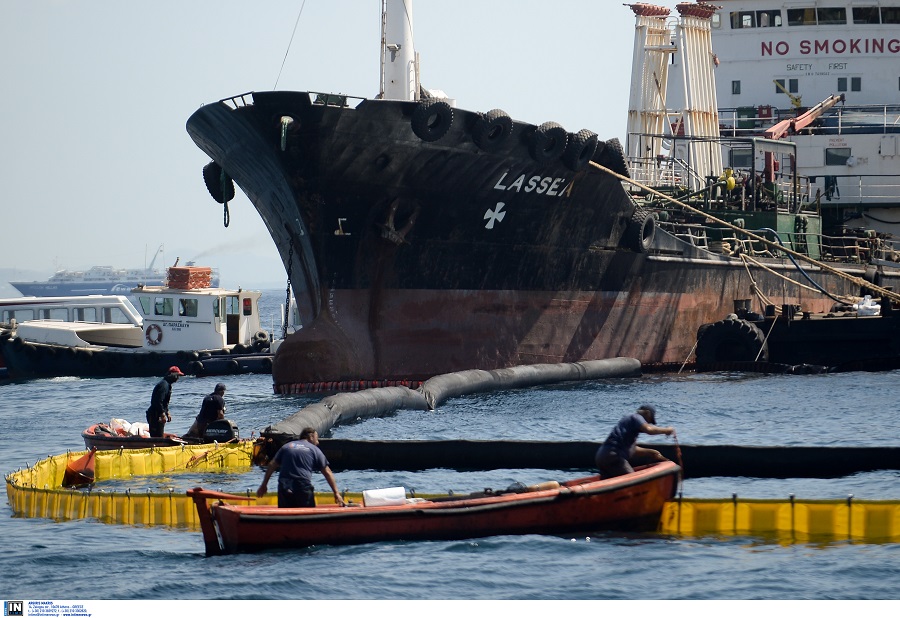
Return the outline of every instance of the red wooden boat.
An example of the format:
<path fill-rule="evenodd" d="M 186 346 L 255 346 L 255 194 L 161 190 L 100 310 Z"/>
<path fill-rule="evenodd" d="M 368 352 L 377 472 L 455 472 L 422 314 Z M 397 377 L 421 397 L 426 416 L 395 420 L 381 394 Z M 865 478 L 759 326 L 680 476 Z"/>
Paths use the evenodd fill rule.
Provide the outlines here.
<path fill-rule="evenodd" d="M 272 506 L 230 504 L 225 501 L 246 502 L 249 498 L 195 488 L 187 492 L 196 503 L 207 555 L 309 546 L 319 544 L 354 544 L 394 540 L 444 540 L 515 534 L 555 534 L 573 532 L 593 532 L 610 529 L 655 529 L 664 504 L 676 492 L 680 466 L 667 461 L 642 468 L 628 475 L 602 480 L 597 475 L 559 483 L 546 483 L 520 491 L 491 492 L 429 500 L 409 499 L 402 504 L 382 506 L 321 506 L 314 508 L 279 508 Z"/>

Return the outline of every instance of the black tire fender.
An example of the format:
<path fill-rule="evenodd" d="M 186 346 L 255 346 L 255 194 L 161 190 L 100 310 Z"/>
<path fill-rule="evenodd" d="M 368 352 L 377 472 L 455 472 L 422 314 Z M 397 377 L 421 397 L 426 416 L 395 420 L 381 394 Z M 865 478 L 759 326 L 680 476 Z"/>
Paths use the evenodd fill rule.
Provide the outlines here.
<path fill-rule="evenodd" d="M 235 195 L 235 190 L 233 181 L 228 175 L 224 173 L 220 165 L 214 161 L 212 161 L 203 167 L 203 178 L 208 191 L 215 201 L 221 204 L 228 202 L 234 199 Z"/>
<path fill-rule="evenodd" d="M 500 147 L 511 134 L 514 126 L 512 119 L 507 113 L 500 109 L 494 109 L 477 117 L 472 134 L 474 143 L 482 150 L 488 152 L 493 151 Z"/>
<path fill-rule="evenodd" d="M 420 103 L 415 109 L 412 115 L 411 124 L 414 133 L 423 141 L 432 142 L 439 140 L 448 132 L 453 121 L 453 110 L 447 101 L 436 99 L 429 99 Z"/>
<path fill-rule="evenodd" d="M 599 140 L 597 134 L 586 129 L 583 129 L 577 133 L 570 135 L 565 149 L 562 155 L 562 161 L 568 168 L 574 171 L 578 171 L 588 164 L 594 155 Z"/>
<path fill-rule="evenodd" d="M 698 340 L 696 352 L 696 360 L 698 364 L 711 364 L 725 362 L 768 362 L 769 354 L 764 333 L 753 323 L 740 319 L 724 319 L 702 328 L 698 333 Z"/>
<path fill-rule="evenodd" d="M 568 134 L 562 126 L 554 122 L 545 122 L 536 129 L 531 137 L 530 152 L 532 159 L 539 163 L 548 163 L 556 160 L 562 155 L 566 148 L 568 140 Z"/>
<path fill-rule="evenodd" d="M 652 212 L 637 206 L 632 214 L 631 219 L 626 229 L 626 243 L 630 249 L 640 252 L 648 252 L 652 245 L 655 237 L 656 229 L 656 223 L 655 218 Z"/>
<path fill-rule="evenodd" d="M 617 138 L 612 138 L 606 141 L 602 154 L 598 157 L 598 163 L 619 174 L 626 177 L 630 177 L 627 161 L 623 148 L 620 142 Z"/>

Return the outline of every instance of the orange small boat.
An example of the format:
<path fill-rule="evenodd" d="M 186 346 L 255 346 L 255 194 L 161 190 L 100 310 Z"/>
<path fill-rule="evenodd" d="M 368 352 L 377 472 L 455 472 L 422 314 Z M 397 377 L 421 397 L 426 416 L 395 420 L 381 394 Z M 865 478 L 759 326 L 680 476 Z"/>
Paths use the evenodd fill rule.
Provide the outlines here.
<path fill-rule="evenodd" d="M 354 505 L 344 507 L 329 505 L 312 508 L 279 508 L 272 506 L 230 504 L 225 501 L 246 502 L 249 498 L 195 488 L 188 491 L 197 508 L 207 555 L 301 547 L 322 544 L 355 544 L 395 540 L 443 540 L 517 534 L 554 534 L 622 529 L 655 529 L 665 502 L 676 494 L 681 467 L 668 461 L 640 468 L 631 474 L 603 480 L 596 475 L 560 483 L 550 482 L 517 491 L 491 492 L 426 500 L 418 498 L 403 499 L 402 503 L 376 506 Z"/>

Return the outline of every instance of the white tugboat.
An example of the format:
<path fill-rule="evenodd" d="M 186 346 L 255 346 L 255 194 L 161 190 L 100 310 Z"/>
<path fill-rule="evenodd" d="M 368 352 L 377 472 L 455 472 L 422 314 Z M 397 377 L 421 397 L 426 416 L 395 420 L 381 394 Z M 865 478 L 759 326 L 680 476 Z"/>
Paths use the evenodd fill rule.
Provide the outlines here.
<path fill-rule="evenodd" d="M 229 290 L 210 286 L 212 269 L 204 267 L 173 267 L 168 269 L 168 283 L 163 286 L 141 286 L 131 291 L 136 303 L 126 314 L 132 317 L 128 323 L 66 322 L 55 320 L 28 320 L 19 324 L 0 341 L 0 348 L 12 378 L 40 377 L 65 375 L 114 377 L 127 376 L 162 375 L 170 365 L 178 365 L 184 373 L 205 375 L 250 372 L 270 372 L 269 333 L 261 328 L 258 309 L 259 291 Z"/>

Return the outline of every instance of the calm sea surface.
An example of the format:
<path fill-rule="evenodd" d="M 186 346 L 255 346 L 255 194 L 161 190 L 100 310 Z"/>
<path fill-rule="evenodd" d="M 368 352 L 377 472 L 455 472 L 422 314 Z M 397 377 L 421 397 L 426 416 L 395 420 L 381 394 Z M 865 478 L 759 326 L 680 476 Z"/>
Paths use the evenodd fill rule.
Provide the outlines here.
<path fill-rule="evenodd" d="M 108 525 L 88 520 L 60 522 L 13 517 L 8 503 L 0 517 L 0 592 L 4 599 L 382 599 L 900 599 L 900 544 L 841 543 L 784 545 L 753 538 L 675 538 L 653 535 L 605 534 L 582 538 L 546 536 L 505 536 L 466 541 L 378 543 L 351 547 L 320 546 L 302 550 L 206 558 L 200 533 L 174 529 Z M 353 439 L 447 439 L 602 440 L 621 415 L 646 402 L 657 405 L 659 423 L 675 425 L 681 444 L 900 446 L 896 389 L 900 372 L 798 376 L 771 376 L 735 374 L 659 375 L 561 385 L 460 397 L 432 412 L 406 411 L 334 429 L 330 437 Z M 49 455 L 85 449 L 80 433 L 88 425 L 115 417 L 142 421 L 156 378 L 116 379 L 63 378 L 0 384 L 0 468 L 4 475 Z M 783 498 L 792 493 L 801 498 L 900 499 L 900 471 L 883 471 L 830 480 L 717 478 L 685 480 L 684 496 Z M 422 492 L 467 491 L 576 476 L 570 471 L 510 470 L 470 473 L 436 470 L 416 473 L 355 471 L 337 473 L 339 486 L 352 491 L 400 485 Z M 273 395 L 270 375 L 226 377 L 228 416 L 238 423 L 243 438 L 293 413 L 320 397 Z M 220 378 L 184 378 L 174 386 L 171 430 L 187 431 L 203 398 Z M 206 487 L 231 491 L 257 487 L 261 470 L 238 475 L 209 474 L 198 479 Z M 152 488 L 195 484 L 196 478 L 135 479 L 130 482 Z M 271 303 L 283 302 L 283 291 L 265 291 Z M 328 488 L 319 476 L 317 488 Z"/>

